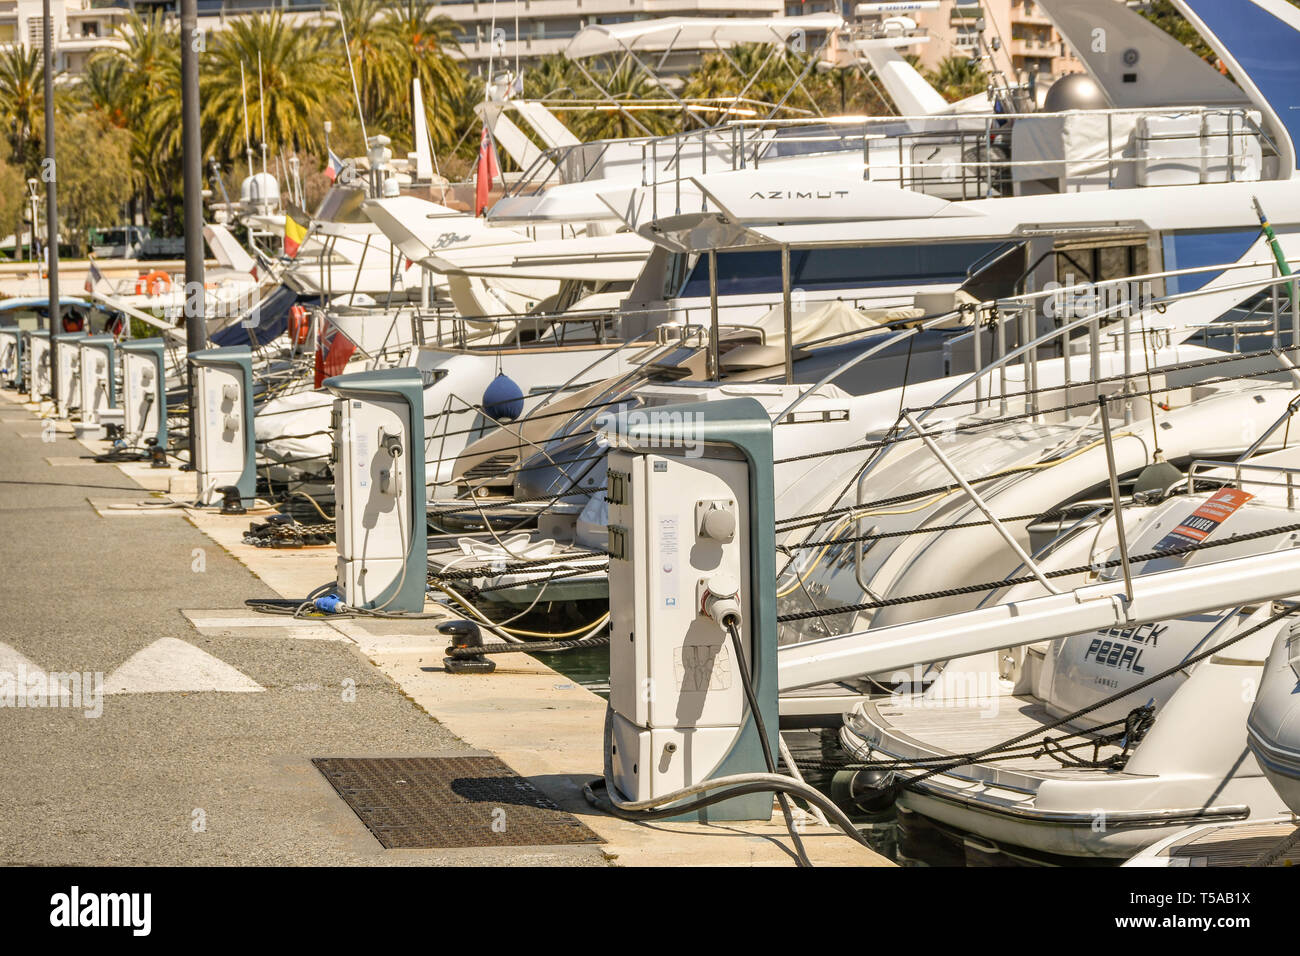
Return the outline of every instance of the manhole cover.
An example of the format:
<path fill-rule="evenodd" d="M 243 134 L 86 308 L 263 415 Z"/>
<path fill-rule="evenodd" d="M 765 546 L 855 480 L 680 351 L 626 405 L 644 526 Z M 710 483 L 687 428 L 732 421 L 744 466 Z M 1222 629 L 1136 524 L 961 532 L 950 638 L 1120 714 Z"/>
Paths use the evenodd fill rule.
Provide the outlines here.
<path fill-rule="evenodd" d="M 550 845 L 604 842 L 573 815 L 569 814 L 495 757 L 313 758 L 313 763 L 385 848 L 433 848 Z"/>

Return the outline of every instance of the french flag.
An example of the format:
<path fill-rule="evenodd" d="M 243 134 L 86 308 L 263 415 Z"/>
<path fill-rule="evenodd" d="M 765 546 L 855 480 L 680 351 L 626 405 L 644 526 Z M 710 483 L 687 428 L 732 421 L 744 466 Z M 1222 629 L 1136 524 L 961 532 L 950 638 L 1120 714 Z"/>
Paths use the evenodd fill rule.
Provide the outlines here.
<path fill-rule="evenodd" d="M 335 154 L 331 150 L 327 150 L 328 154 L 328 162 L 327 167 L 324 171 L 324 175 L 333 183 L 337 178 L 344 168 L 344 162 Z"/>
<path fill-rule="evenodd" d="M 89 265 L 88 273 L 84 285 L 85 292 L 89 294 L 93 293 L 98 285 L 104 277 L 92 259 Z"/>

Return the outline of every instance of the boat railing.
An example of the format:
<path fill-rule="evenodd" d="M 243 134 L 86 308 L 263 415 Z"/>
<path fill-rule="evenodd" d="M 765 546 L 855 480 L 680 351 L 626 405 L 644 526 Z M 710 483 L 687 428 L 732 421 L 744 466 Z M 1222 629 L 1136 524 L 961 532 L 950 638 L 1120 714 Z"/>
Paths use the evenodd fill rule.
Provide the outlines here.
<path fill-rule="evenodd" d="M 712 308 L 708 302 L 686 305 L 667 300 L 638 307 L 608 307 L 522 313 L 495 313 L 468 317 L 452 309 L 416 309 L 412 314 L 417 343 L 440 348 L 473 348 L 477 343 L 496 346 L 508 343 L 520 348 L 548 348 L 572 344 L 606 344 L 623 340 L 632 320 L 644 319 L 658 342 L 665 336 L 680 337 L 677 328 L 711 325 Z M 742 311 L 749 316 L 762 315 L 782 306 L 782 297 L 778 293 L 769 298 L 746 297 L 744 302 L 719 301 L 720 325 L 725 329 L 762 328 L 754 322 L 737 317 Z M 899 296 L 844 295 L 834 288 L 821 295 L 812 292 L 803 297 L 796 313 L 805 313 L 835 300 L 856 310 L 869 310 L 896 305 Z M 567 334 L 568 328 L 590 328 L 590 334 L 579 340 Z M 521 337 L 526 331 L 536 334 L 530 341 Z"/>
<path fill-rule="evenodd" d="M 1268 277 L 1157 297 L 1139 305 L 1136 328 L 1134 304 L 1125 298 L 1072 319 L 1038 336 L 1031 336 L 1037 303 L 1046 297 L 1060 294 L 1060 290 L 1040 291 L 976 306 L 976 323 L 970 335 L 975 345 L 975 370 L 926 407 L 902 410 L 886 444 L 891 445 L 911 437 L 927 437 L 923 422 L 940 411 L 992 414 L 995 419 L 1008 417 L 1013 399 L 1024 402 L 1020 414 L 1029 422 L 1039 422 L 1043 413 L 1042 394 L 1057 391 L 1068 405 L 1073 389 L 1090 389 L 1100 397 L 1102 382 L 1114 382 L 1123 395 L 1130 397 L 1138 374 L 1133 367 L 1132 336 L 1149 334 L 1144 318 L 1150 312 L 1162 312 L 1170 303 L 1233 291 L 1246 293 L 1283 286 L 1294 289 L 1296 276 L 1275 274 Z M 1100 359 L 1102 322 L 1112 320 L 1121 323 L 1120 334 L 1111 341 L 1123 349 L 1123 371 L 1119 376 L 1103 377 Z M 1229 272 L 1235 269 L 1262 268 L 1268 263 L 1253 261 L 1155 273 L 1145 276 L 1077 287 L 1094 289 L 1101 285 L 1170 278 L 1176 275 Z M 1062 383 L 1040 391 L 1037 370 L 1038 351 L 1059 344 L 1063 368 Z M 1070 333 L 1085 329 L 1088 337 L 1089 371 L 1086 379 L 1071 383 Z M 878 451 L 858 471 L 854 480 L 855 510 L 868 504 L 867 485 L 876 468 L 887 456 Z M 859 515 L 854 550 L 855 576 L 864 589 L 864 536 Z M 999 346 L 997 356 L 983 365 L 978 346 L 983 330 L 992 332 Z M 1009 392 L 1007 370 L 1017 359 L 1023 364 L 1022 390 Z M 1023 344 L 1007 349 L 1005 331 L 1009 322 L 1016 322 Z M 1122 415 L 1126 424 L 1132 421 L 1132 402 L 1125 398 Z M 1293 307 L 1293 326 L 1300 329 L 1300 316 Z M 992 386 L 995 375 L 1000 389 L 996 397 Z M 1288 359 L 1280 363 L 1299 375 Z"/>
<path fill-rule="evenodd" d="M 1188 175 L 1200 182 L 1254 181 L 1263 177 L 1264 159 L 1279 155 L 1275 143 L 1261 124 L 1261 114 L 1253 108 L 1193 106 L 1069 111 L 1050 113 L 987 112 L 914 116 L 876 116 L 767 120 L 737 120 L 718 126 L 642 141 L 642 187 L 649 190 L 651 218 L 709 209 L 707 197 L 683 185 L 698 175 L 758 168 L 769 162 L 853 150 L 861 156 L 863 179 L 962 200 L 1009 195 L 1016 180 L 1055 180 L 1057 190 L 1128 188 L 1135 185 L 1186 184 Z M 1012 157 L 1012 135 L 1017 123 L 1042 125 L 1042 134 L 1034 138 L 1040 147 L 1054 137 L 1059 149 L 1026 159 Z M 1071 148 L 1065 129 L 1077 124 L 1088 149 Z M 684 188 L 692 206 L 683 208 Z M 1167 175 L 1176 167 L 1182 176 Z"/>
<path fill-rule="evenodd" d="M 1286 493 L 1286 506 L 1288 510 L 1295 510 L 1296 504 L 1295 496 L 1297 476 L 1300 476 L 1300 467 L 1285 466 L 1271 463 L 1240 461 L 1225 464 L 1222 460 L 1196 459 L 1189 464 L 1185 488 L 1188 494 L 1195 492 L 1198 476 L 1203 483 L 1208 480 L 1243 490 L 1243 481 L 1253 486 L 1284 489 Z M 1220 470 L 1231 469 L 1231 478 L 1208 475 L 1211 470 Z M 1243 471 L 1268 477 L 1243 477 Z"/>
<path fill-rule="evenodd" d="M 1292 300 L 1291 331 L 1293 343 L 1300 342 L 1300 276 L 1280 274 L 1275 261 L 1241 261 L 1182 269 L 1174 269 L 1093 283 L 1085 282 L 978 303 L 973 307 L 977 317 L 971 331 L 954 338 L 952 346 L 969 339 L 976 371 L 940 401 L 944 403 L 968 388 L 974 392 L 972 411 L 978 411 L 998 396 L 999 412 L 1005 415 L 1008 397 L 1008 366 L 1012 358 L 1021 359 L 1029 412 L 1035 413 L 1036 366 L 1039 350 L 1053 348 L 1065 357 L 1082 343 L 1089 355 L 1087 380 L 1098 380 L 1103 342 L 1125 353 L 1124 380 L 1132 378 L 1132 336 L 1142 335 L 1147 347 L 1157 346 L 1178 327 L 1150 318 L 1164 314 L 1173 303 L 1227 293 L 1238 293 L 1243 297 L 1263 292 L 1272 303 L 1272 316 L 1267 327 L 1273 329 L 1275 346 L 1281 334 L 1281 290 L 1285 289 Z M 1269 268 L 1270 277 L 1218 284 L 1211 283 L 1194 290 L 1161 295 L 1145 292 L 1173 279 L 1209 276 Z M 1107 303 L 1103 308 L 1091 310 L 1035 337 L 1032 333 L 1039 307 L 1051 302 L 1056 315 L 1068 314 L 1070 301 Z M 1013 322 L 1023 344 L 1007 352 L 1007 331 Z M 984 365 L 983 339 L 991 337 L 994 353 L 991 363 Z M 1071 387 L 1072 362 L 1064 362 L 1062 389 Z M 1299 258 L 1288 260 L 1288 268 L 1300 266 Z M 997 390 L 990 380 L 997 374 Z M 1077 331 L 1086 331 L 1082 337 L 1071 335 Z"/>

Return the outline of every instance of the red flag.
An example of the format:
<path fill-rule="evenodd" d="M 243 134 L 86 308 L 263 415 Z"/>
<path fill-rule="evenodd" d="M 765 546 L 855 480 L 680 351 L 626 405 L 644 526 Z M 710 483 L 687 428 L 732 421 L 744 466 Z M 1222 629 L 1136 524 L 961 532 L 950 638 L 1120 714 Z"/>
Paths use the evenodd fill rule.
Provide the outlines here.
<path fill-rule="evenodd" d="M 337 327 L 330 326 L 328 331 L 322 334 L 315 355 L 315 365 L 314 388 L 319 389 L 327 378 L 340 374 L 344 371 L 348 361 L 356 349 L 356 344 Z"/>
<path fill-rule="evenodd" d="M 500 174 L 491 138 L 485 125 L 482 130 L 476 172 L 475 216 L 481 215 L 488 205 L 488 197 L 493 182 Z"/>

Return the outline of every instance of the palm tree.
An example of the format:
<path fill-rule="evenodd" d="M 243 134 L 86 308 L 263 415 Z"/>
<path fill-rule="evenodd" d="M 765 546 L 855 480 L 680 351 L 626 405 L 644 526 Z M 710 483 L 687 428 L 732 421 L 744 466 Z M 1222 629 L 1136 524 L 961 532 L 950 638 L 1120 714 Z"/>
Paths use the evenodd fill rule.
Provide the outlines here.
<path fill-rule="evenodd" d="M 604 100 L 611 99 L 618 105 L 608 104 L 580 112 L 575 119 L 575 132 L 582 138 L 590 140 L 668 134 L 678 125 L 679 114 L 674 111 L 655 108 L 639 108 L 636 104 L 640 101 L 664 99 L 663 90 L 627 61 L 614 66 L 607 66 L 591 71 L 600 90 L 580 90 L 587 97 Z"/>
<path fill-rule="evenodd" d="M 132 75 L 124 59 L 117 56 L 95 56 L 89 61 L 78 85 L 77 91 L 86 107 L 103 115 L 110 123 L 120 128 L 128 128 L 130 124 Z"/>
<path fill-rule="evenodd" d="M 803 87 L 790 92 L 790 88 L 806 66 L 806 59 L 787 50 L 774 50 L 771 44 L 739 44 L 725 54 L 718 52 L 705 55 L 688 76 L 683 94 L 686 98 L 719 100 L 736 99 L 774 105 L 784 100 L 787 105 L 821 109 L 818 103 Z"/>
<path fill-rule="evenodd" d="M 950 103 L 987 90 L 987 80 L 977 61 L 965 56 L 950 55 L 941 60 L 936 69 L 925 74 L 925 78 Z"/>
<path fill-rule="evenodd" d="M 121 49 L 103 49 L 92 56 L 78 93 L 91 107 L 103 113 L 109 121 L 130 131 L 131 178 L 134 192 L 132 206 L 142 201 L 147 209 L 153 198 L 179 195 L 180 157 L 179 141 L 180 111 L 179 28 L 156 11 L 144 17 L 132 13 L 115 33 L 125 46 Z"/>
<path fill-rule="evenodd" d="M 524 97 L 528 99 L 574 99 L 585 84 L 585 80 L 571 61 L 562 54 L 554 53 L 538 58 L 534 63 L 523 70 L 524 90 Z"/>
<path fill-rule="evenodd" d="M 305 150 L 315 149 L 328 98 L 328 79 L 335 76 L 327 37 L 320 32 L 295 29 L 276 11 L 230 22 L 228 29 L 220 33 L 208 52 L 201 81 L 202 116 L 207 132 L 207 151 L 227 158 L 242 155 L 245 133 L 244 99 L 246 95 L 250 139 L 261 141 L 264 114 L 266 144 Z"/>
<path fill-rule="evenodd" d="M 346 52 L 339 43 L 337 68 L 342 71 L 346 84 L 352 82 L 347 77 L 347 54 L 350 53 L 352 69 L 355 75 L 362 113 L 370 120 L 382 115 L 391 90 L 404 89 L 401 73 L 402 58 L 397 55 L 391 23 L 389 0 L 340 0 L 338 7 L 347 40 Z"/>
<path fill-rule="evenodd" d="M 385 117 L 393 130 L 409 128 L 409 122 L 400 122 L 397 114 L 399 105 L 404 103 L 406 117 L 413 116 L 413 79 L 419 79 L 422 89 L 431 138 L 435 147 L 445 147 L 455 140 L 457 125 L 456 106 L 467 84 L 466 74 L 451 52 L 459 50 L 456 25 L 449 17 L 435 13 L 435 7 L 422 0 L 406 0 L 394 8 L 393 16 L 385 22 L 392 42 L 391 54 L 399 59 L 402 84 L 399 90 L 390 90 Z"/>
<path fill-rule="evenodd" d="M 34 176 L 38 170 L 41 154 L 41 140 L 38 128 L 42 121 L 44 106 L 43 84 L 44 80 L 43 58 L 39 49 L 29 49 L 11 43 L 0 54 L 0 120 L 11 149 L 14 162 L 23 170 L 25 176 Z"/>

